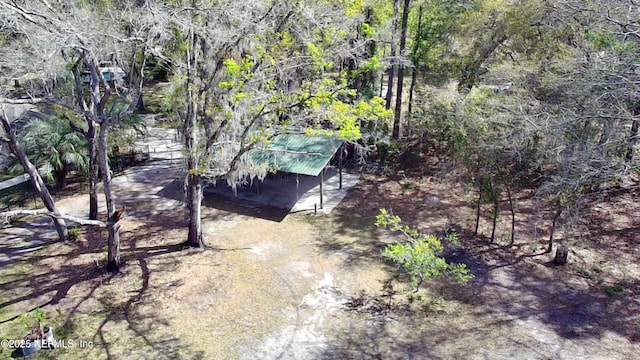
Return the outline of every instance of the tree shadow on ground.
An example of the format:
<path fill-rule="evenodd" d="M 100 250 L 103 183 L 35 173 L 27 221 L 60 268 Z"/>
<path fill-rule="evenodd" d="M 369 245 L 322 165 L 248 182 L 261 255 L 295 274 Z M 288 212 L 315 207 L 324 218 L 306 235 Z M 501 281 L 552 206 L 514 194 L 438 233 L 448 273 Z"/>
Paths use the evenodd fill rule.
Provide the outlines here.
<path fill-rule="evenodd" d="M 485 357 L 502 358 L 517 356 L 532 358 L 552 358 L 560 353 L 570 354 L 577 349 L 582 349 L 585 342 L 595 342 L 600 349 L 623 358 L 630 356 L 628 348 L 609 348 L 609 344 L 599 342 L 613 332 L 633 343 L 639 343 L 637 309 L 639 305 L 633 298 L 617 295 L 609 296 L 599 289 L 581 285 L 567 268 L 540 264 L 528 257 L 508 265 L 495 266 L 493 259 L 485 260 L 462 249 L 446 254 L 449 260 L 466 264 L 476 276 L 469 284 L 459 285 L 446 281 L 433 281 L 426 285 L 428 294 L 439 294 L 455 308 L 462 306 L 466 313 L 451 315 L 449 311 L 414 310 L 401 295 L 394 295 L 393 304 L 387 306 L 388 298 L 383 294 L 358 294 L 345 303 L 342 318 L 348 327 L 332 332 L 332 339 L 319 359 L 343 358 L 348 359 L 384 359 L 388 358 L 421 359 Z M 639 288 L 637 282 L 621 284 L 625 289 Z"/>
<path fill-rule="evenodd" d="M 191 351 L 187 346 L 182 344 L 176 336 L 171 333 L 168 321 L 162 318 L 156 313 L 141 312 L 138 308 L 140 304 L 148 301 L 150 287 L 156 292 L 180 285 L 180 283 L 162 281 L 163 273 L 175 272 L 178 262 L 174 259 L 179 251 L 181 258 L 197 254 L 198 250 L 188 250 L 182 242 L 165 245 L 159 244 L 155 245 L 149 244 L 148 238 L 161 238 L 168 230 L 181 228 L 169 212 L 154 217 L 152 221 L 147 223 L 143 231 L 137 231 L 131 236 L 127 247 L 123 248 L 124 258 L 127 268 L 134 271 L 140 282 L 138 289 L 125 292 L 132 294 L 122 298 L 119 291 L 115 293 L 116 299 L 109 296 L 98 298 L 103 308 L 104 319 L 98 327 L 93 340 L 104 348 L 108 359 L 116 358 L 111 354 L 113 347 L 121 346 L 118 342 L 123 340 L 109 340 L 114 334 L 106 329 L 112 324 L 118 324 L 132 335 L 131 340 L 137 342 L 139 348 L 137 356 L 130 352 L 129 356 L 140 357 L 150 357 L 158 359 L 204 359 L 204 354 L 200 351 Z"/>
<path fill-rule="evenodd" d="M 449 254 L 448 260 L 467 264 L 477 277 L 470 282 L 470 288 L 475 298 L 474 303 L 489 305 L 497 312 L 519 319 L 532 319 L 547 325 L 563 338 L 572 339 L 599 338 L 608 332 L 616 333 L 634 342 L 639 341 L 635 331 L 640 323 L 634 314 L 640 304 L 633 300 L 633 293 L 608 295 L 600 285 L 586 281 L 579 276 L 571 265 L 559 266 L 554 263 L 551 255 L 544 253 L 523 254 L 518 247 L 502 247 L 498 248 L 480 244 L 490 251 L 477 253 L 477 247 L 473 254 L 462 248 L 459 253 Z M 455 299 L 462 300 L 469 298 L 469 293 L 452 291 Z M 628 288 L 634 288 L 631 283 Z"/>
<path fill-rule="evenodd" d="M 203 196 L 202 205 L 211 208 L 244 216 L 258 218 L 270 221 L 279 222 L 283 221 L 285 217 L 289 214 L 289 210 L 265 206 L 248 201 L 236 198 L 230 198 L 217 194 L 204 192 Z M 175 179 L 156 194 L 159 196 L 182 202 L 184 200 L 183 193 L 183 181 L 179 179 Z"/>
<path fill-rule="evenodd" d="M 307 219 L 319 230 L 319 237 L 316 244 L 321 250 L 331 254 L 336 254 L 344 258 L 344 268 L 351 268 L 365 266 L 375 261 L 379 261 L 381 251 L 393 237 L 375 227 L 375 219 L 379 209 L 382 205 L 387 194 L 381 189 L 376 186 L 376 182 L 365 176 L 359 181 L 358 186 L 353 188 L 331 213 L 318 216 L 309 215 Z"/>
<path fill-rule="evenodd" d="M 256 218 L 276 222 L 282 222 L 289 213 L 289 210 L 259 205 L 251 202 L 239 199 L 231 199 L 220 195 L 207 193 L 203 200 L 203 205 L 212 208 L 244 216 Z"/>
<path fill-rule="evenodd" d="M 427 186 L 420 186 L 406 179 L 391 180 L 383 175 L 363 175 L 357 187 L 351 190 L 340 204 L 329 214 L 312 221 L 319 229 L 322 234 L 318 246 L 329 253 L 346 254 L 345 267 L 359 266 L 372 261 L 379 261 L 381 252 L 387 244 L 405 239 L 398 234 L 375 227 L 376 216 L 382 208 L 390 210 L 393 214 L 402 217 L 403 223 L 417 228 L 424 232 L 444 237 L 446 231 L 454 227 L 460 227 L 461 220 L 449 214 L 467 206 L 461 199 L 437 194 Z"/>
<path fill-rule="evenodd" d="M 333 340 L 317 359 L 439 359 L 429 351 L 430 347 L 430 339 L 417 336 L 400 336 L 384 321 L 369 319 L 352 325 L 348 330 L 336 335 Z"/>
<path fill-rule="evenodd" d="M 0 290 L 3 294 L 0 308 L 12 307 L 27 308 L 19 314 L 0 319 L 0 324 L 9 323 L 17 319 L 22 314 L 38 308 L 45 309 L 59 308 L 65 317 L 56 335 L 58 339 L 77 339 L 79 334 L 73 332 L 77 327 L 78 316 L 104 317 L 91 341 L 105 353 L 108 359 L 116 358 L 112 348 L 133 347 L 141 352 L 133 357 L 150 357 L 160 359 L 183 359 L 205 358 L 201 351 L 192 351 L 171 334 L 168 323 L 153 312 L 139 312 L 138 307 L 141 302 L 145 302 L 150 288 L 156 292 L 179 284 L 163 282 L 163 274 L 172 272 L 179 263 L 175 258 L 198 254 L 193 250 L 186 250 L 181 242 L 165 235 L 173 229 L 181 229 L 172 213 L 165 212 L 148 219 L 144 225 L 132 231 L 126 229 L 121 232 L 123 266 L 119 274 L 111 274 L 104 271 L 102 259 L 105 253 L 105 231 L 100 229 L 88 229 L 85 240 L 74 243 L 57 243 L 45 245 L 47 253 L 30 254 L 23 260 L 32 266 L 27 276 L 16 274 L 0 285 Z M 109 327 L 123 327 L 132 335 L 126 342 L 118 338 Z M 56 352 L 73 351 L 58 348 Z"/>
<path fill-rule="evenodd" d="M 458 325 L 460 318 L 452 317 L 449 323 L 438 326 L 408 325 L 415 319 L 390 320 L 369 319 L 372 314 L 349 314 L 348 323 L 367 323 L 338 332 L 321 358 L 444 358 L 477 356 L 472 349 L 493 341 L 503 341 L 503 349 L 520 349 L 532 357 L 553 357 L 560 353 L 570 354 L 586 342 L 591 342 L 591 349 L 604 349 L 622 357 L 629 356 L 628 349 L 609 348 L 608 342 L 602 340 L 613 335 L 623 337 L 633 344 L 640 342 L 637 330 L 640 326 L 640 319 L 637 314 L 640 304 L 637 300 L 640 280 L 633 278 L 627 281 L 616 281 L 612 284 L 598 284 L 580 277 L 573 265 L 554 266 L 551 255 L 544 252 L 545 239 L 535 239 L 522 233 L 532 230 L 523 221 L 542 214 L 528 207 L 529 197 L 521 198 L 517 212 L 527 217 L 518 219 L 516 241 L 512 244 L 497 243 L 491 244 L 486 236 L 476 236 L 468 227 L 460 226 L 460 217 L 451 216 L 449 222 L 462 238 L 458 246 L 447 249 L 444 255 L 450 262 L 466 263 L 476 277 L 468 284 L 463 286 L 434 282 L 428 286 L 434 293 L 443 295 L 446 300 L 468 308 L 465 321 Z M 401 216 L 406 224 L 424 223 L 438 217 L 445 218 L 447 214 L 430 214 L 422 210 L 416 212 L 412 203 L 398 195 L 398 186 L 391 192 L 385 180 L 373 178 L 361 183 L 334 212 L 329 222 L 315 224 L 322 229 L 336 224 L 320 241 L 320 247 L 330 253 L 347 252 L 345 262 L 380 261 L 379 254 L 382 247 L 393 239 L 393 235 L 372 230 L 378 208 L 392 208 L 395 214 Z M 620 216 L 628 218 L 623 229 L 611 228 L 613 212 L 600 211 L 604 218 L 591 217 L 599 226 L 590 226 L 589 235 L 602 238 L 608 236 L 617 238 L 616 248 L 627 249 L 640 245 L 640 237 L 636 236 L 639 223 L 631 215 L 637 212 L 637 207 L 623 208 Z M 453 201 L 427 209 L 434 213 L 453 211 L 458 207 L 470 205 Z M 460 348 L 445 355 L 433 349 L 447 343 L 449 336 Z M 352 297 L 352 301 L 377 298 L 380 294 L 362 294 Z M 336 239 L 345 233 L 358 239 L 346 243 Z M 400 339 L 401 347 L 389 342 L 389 338 Z M 522 332 L 528 335 L 508 336 L 512 331 Z M 422 189 L 420 193 L 442 198 L 437 192 L 429 194 Z M 496 352 L 496 357 L 517 355 Z M 494 339 L 493 333 L 503 334 L 501 340 Z M 563 244 L 566 239 L 559 238 L 555 244 Z M 612 255 L 611 262 L 624 254 Z M 414 314 L 419 318 L 425 318 L 425 314 Z"/>

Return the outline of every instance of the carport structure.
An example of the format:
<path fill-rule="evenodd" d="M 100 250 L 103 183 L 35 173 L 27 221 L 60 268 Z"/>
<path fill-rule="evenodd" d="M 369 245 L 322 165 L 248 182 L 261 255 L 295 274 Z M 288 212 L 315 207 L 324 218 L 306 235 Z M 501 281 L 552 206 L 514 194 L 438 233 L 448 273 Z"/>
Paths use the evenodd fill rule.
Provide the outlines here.
<path fill-rule="evenodd" d="M 267 165 L 269 169 L 274 169 L 281 173 L 288 173 L 296 175 L 296 198 L 299 194 L 299 175 L 305 175 L 319 178 L 320 209 L 323 209 L 323 194 L 324 170 L 341 147 L 345 141 L 333 137 L 319 136 L 312 136 L 297 134 L 284 134 L 276 137 L 268 144 L 261 148 L 253 149 L 250 154 L 255 162 Z M 339 189 L 342 189 L 342 158 L 341 153 L 338 159 L 339 163 Z M 260 192 L 260 184 L 258 184 L 258 191 Z"/>

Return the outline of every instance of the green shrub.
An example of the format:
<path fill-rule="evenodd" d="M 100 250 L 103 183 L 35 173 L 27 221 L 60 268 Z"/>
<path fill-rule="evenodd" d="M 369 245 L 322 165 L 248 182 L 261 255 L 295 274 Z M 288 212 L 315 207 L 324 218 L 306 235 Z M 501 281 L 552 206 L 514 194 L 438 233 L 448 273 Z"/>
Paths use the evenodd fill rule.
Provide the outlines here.
<path fill-rule="evenodd" d="M 69 238 L 69 240 L 74 241 L 76 241 L 79 237 L 81 231 L 81 227 L 77 226 L 73 226 L 68 232 Z"/>
<path fill-rule="evenodd" d="M 415 288 L 416 293 L 419 289 L 421 284 L 426 280 L 443 277 L 449 277 L 463 283 L 468 281 L 474 277 L 469 271 L 465 264 L 453 264 L 447 263 L 445 259 L 439 255 L 443 248 L 440 239 L 433 235 L 423 234 L 418 231 L 407 226 L 402 226 L 400 218 L 391 214 L 385 209 L 381 209 L 379 214 L 376 219 L 376 226 L 387 228 L 392 231 L 401 231 L 409 240 L 405 242 L 397 242 L 386 246 L 382 253 L 383 257 L 387 258 L 395 263 L 405 271 L 409 277 L 410 282 Z M 455 234 L 450 238 L 455 239 Z"/>
<path fill-rule="evenodd" d="M 626 290 L 624 286 L 620 285 L 615 285 L 617 286 L 613 286 L 605 287 L 604 292 L 609 296 L 613 296 L 619 293 L 621 293 L 625 291 Z"/>

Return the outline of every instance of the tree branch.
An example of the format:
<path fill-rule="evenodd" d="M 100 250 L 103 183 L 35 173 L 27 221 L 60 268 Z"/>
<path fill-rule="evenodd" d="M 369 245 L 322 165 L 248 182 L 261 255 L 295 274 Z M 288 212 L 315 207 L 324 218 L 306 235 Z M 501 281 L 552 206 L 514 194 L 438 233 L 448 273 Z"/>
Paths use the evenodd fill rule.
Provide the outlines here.
<path fill-rule="evenodd" d="M 27 21 L 46 30 L 47 30 L 45 26 L 36 20 L 34 17 L 40 18 L 47 22 L 51 25 L 57 27 L 50 18 L 42 14 L 37 13 L 20 7 L 15 2 L 11 3 L 5 1 L 1 1 L 0 5 L 12 10 L 18 14 L 21 17 Z"/>
<path fill-rule="evenodd" d="M 13 104 L 34 104 L 46 102 L 48 100 L 41 98 L 21 99 L 16 99 L 0 98 L 0 103 Z"/>
<path fill-rule="evenodd" d="M 72 120 L 69 120 L 68 123 L 72 130 L 79 133 L 84 137 L 86 138 L 87 134 L 87 131 L 83 129 L 75 124 L 74 124 Z"/>
<path fill-rule="evenodd" d="M 56 97 L 48 97 L 39 102 L 47 102 L 59 105 L 80 115 L 87 116 L 91 116 L 91 112 L 87 110 L 87 111 L 81 109 L 76 106 Z"/>
<path fill-rule="evenodd" d="M 6 223 L 8 219 L 20 215 L 43 215 L 66 220 L 77 223 L 83 225 L 95 226 L 102 227 L 107 227 L 107 223 L 97 220 L 90 220 L 64 214 L 60 214 L 58 215 L 51 212 L 46 209 L 42 209 L 32 210 L 20 209 L 22 210 L 17 210 L 2 212 L 0 212 L 0 217 L 4 217 Z"/>
<path fill-rule="evenodd" d="M 72 67 L 72 71 L 76 88 L 76 101 L 83 111 L 88 111 L 88 106 L 86 102 L 85 97 L 84 89 L 82 85 L 82 79 L 80 71 L 80 66 L 82 63 L 82 57 L 79 57 Z"/>

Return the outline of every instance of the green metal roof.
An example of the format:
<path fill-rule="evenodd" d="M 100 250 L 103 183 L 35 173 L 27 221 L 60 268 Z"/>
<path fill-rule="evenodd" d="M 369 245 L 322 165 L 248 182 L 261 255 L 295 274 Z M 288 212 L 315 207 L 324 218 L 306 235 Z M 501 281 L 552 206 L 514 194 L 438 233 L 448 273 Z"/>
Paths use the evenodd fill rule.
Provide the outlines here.
<path fill-rule="evenodd" d="M 343 142 L 341 139 L 322 136 L 311 136 L 286 134 L 288 135 L 280 135 L 274 138 L 271 143 L 261 148 L 253 149 L 251 155 L 254 161 L 261 164 L 266 162 L 270 168 L 275 169 L 279 171 L 314 176 L 318 176 L 339 148 Z"/>

